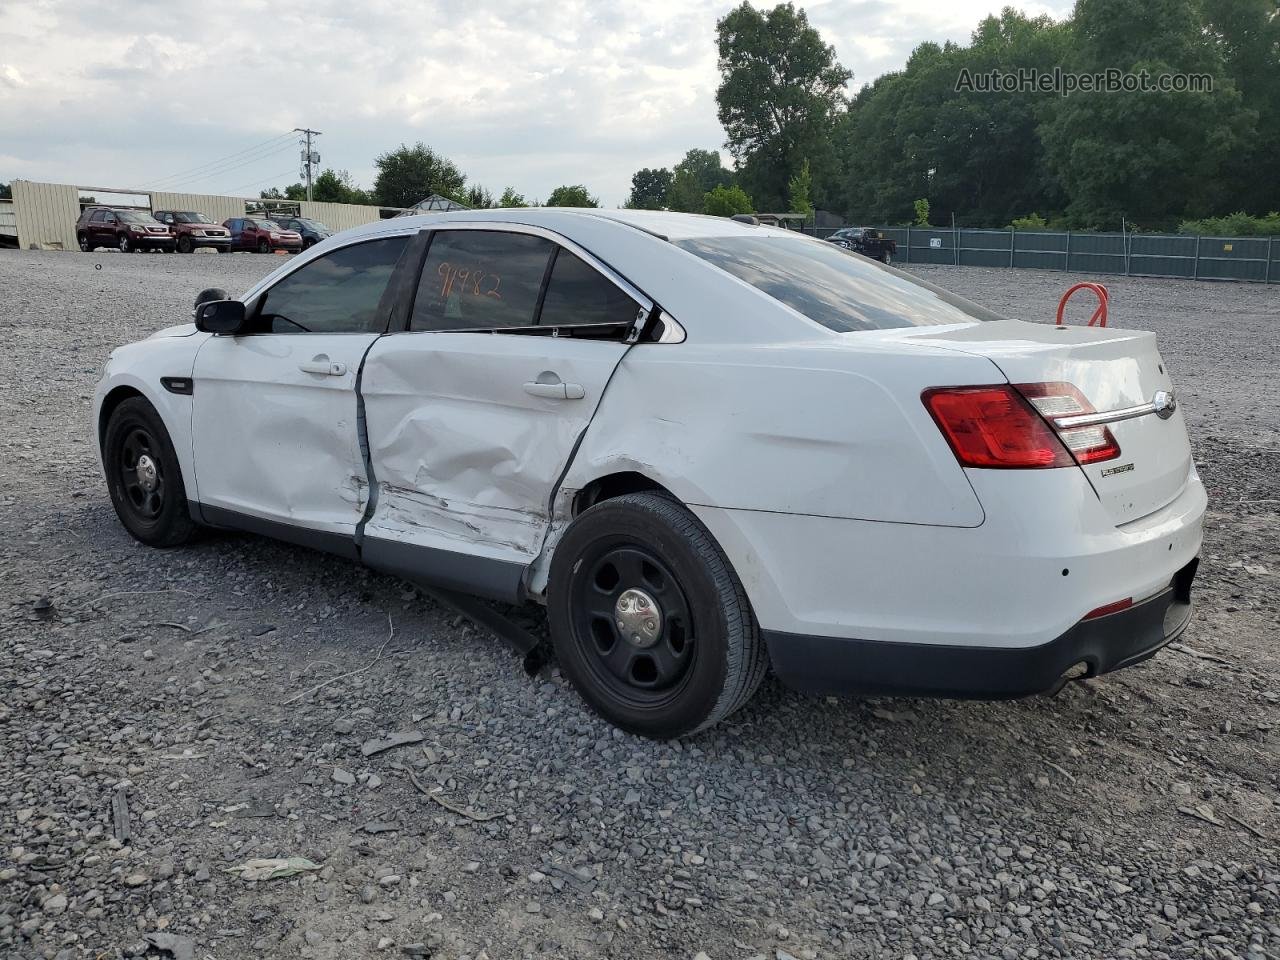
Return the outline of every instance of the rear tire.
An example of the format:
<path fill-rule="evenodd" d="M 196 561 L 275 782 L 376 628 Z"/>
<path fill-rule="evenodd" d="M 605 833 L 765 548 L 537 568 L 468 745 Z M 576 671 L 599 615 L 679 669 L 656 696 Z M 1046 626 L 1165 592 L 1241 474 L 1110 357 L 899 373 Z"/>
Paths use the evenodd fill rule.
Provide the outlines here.
<path fill-rule="evenodd" d="M 95 248 L 88 238 L 87 234 L 82 233 L 77 236 L 80 251 L 87 253 L 92 252 Z"/>
<path fill-rule="evenodd" d="M 111 499 L 121 523 L 134 538 L 147 545 L 158 547 L 172 547 L 188 542 L 197 534 L 198 527 L 190 515 L 183 479 L 170 437 L 159 415 L 148 401 L 140 397 L 132 397 L 123 401 L 111 414 L 102 442 L 103 460 Z"/>
<path fill-rule="evenodd" d="M 748 702 L 765 675 L 769 661 L 748 599 L 722 551 L 696 517 L 668 496 L 643 491 L 607 500 L 583 512 L 567 529 L 553 555 L 547 595 L 553 642 L 562 670 L 589 705 L 605 719 L 629 732 L 658 739 L 679 737 L 707 729 Z"/>

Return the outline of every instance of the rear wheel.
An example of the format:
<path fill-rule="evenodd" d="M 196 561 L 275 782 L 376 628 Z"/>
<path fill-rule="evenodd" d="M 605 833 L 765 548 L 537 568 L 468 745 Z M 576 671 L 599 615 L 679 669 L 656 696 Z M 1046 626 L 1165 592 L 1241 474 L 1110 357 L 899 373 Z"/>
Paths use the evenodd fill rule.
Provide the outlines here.
<path fill-rule="evenodd" d="M 160 547 L 176 546 L 190 540 L 198 529 L 190 515 L 182 476 L 170 438 L 163 422 L 149 402 L 139 396 L 124 400 L 112 413 L 104 435 L 102 451 L 110 495 L 119 519 L 131 535 L 145 544 Z"/>
<path fill-rule="evenodd" d="M 593 506 L 574 520 L 555 549 L 548 588 L 548 610 L 554 644 L 562 669 L 586 701 L 607 720 L 630 732 L 654 738 L 675 738 L 712 726 L 745 704 L 763 679 L 768 661 L 750 605 L 737 578 L 720 549 L 698 520 L 669 496 L 647 493 L 628 494 Z"/>
<path fill-rule="evenodd" d="M 94 248 L 88 237 L 88 235 L 84 233 L 80 233 L 77 237 L 80 250 L 83 252 L 92 252 Z"/>

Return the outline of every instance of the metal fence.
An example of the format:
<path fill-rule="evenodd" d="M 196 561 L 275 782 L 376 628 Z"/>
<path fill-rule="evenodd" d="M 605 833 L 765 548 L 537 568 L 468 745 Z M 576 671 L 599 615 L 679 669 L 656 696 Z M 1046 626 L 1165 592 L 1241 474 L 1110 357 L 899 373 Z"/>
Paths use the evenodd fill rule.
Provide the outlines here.
<path fill-rule="evenodd" d="M 1280 244 L 1272 237 L 1225 238 L 1221 237 L 1133 233 L 1093 233 L 909 227 L 884 227 L 880 232 L 897 242 L 897 262 L 1052 269 L 1073 272 L 1198 279 L 1236 280 L 1268 283 L 1280 281 Z M 835 229 L 806 230 L 822 238 L 830 235 Z"/>

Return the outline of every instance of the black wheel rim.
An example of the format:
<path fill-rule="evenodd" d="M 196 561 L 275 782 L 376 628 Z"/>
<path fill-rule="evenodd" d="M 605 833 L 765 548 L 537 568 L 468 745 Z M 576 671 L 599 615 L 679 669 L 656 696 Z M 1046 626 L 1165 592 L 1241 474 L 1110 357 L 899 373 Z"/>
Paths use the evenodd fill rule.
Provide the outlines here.
<path fill-rule="evenodd" d="M 573 640 L 592 675 L 613 697 L 637 707 L 659 706 L 677 695 L 689 677 L 697 649 L 694 620 L 687 597 L 669 566 L 649 549 L 634 543 L 613 544 L 600 547 L 582 558 L 575 568 L 571 587 Z M 657 617 L 649 617 L 646 611 L 656 612 Z"/>
<path fill-rule="evenodd" d="M 140 427 L 132 427 L 125 434 L 121 442 L 118 470 L 125 506 L 139 519 L 145 522 L 154 522 L 163 510 L 166 487 L 162 463 L 158 451 L 158 444 L 148 431 Z"/>

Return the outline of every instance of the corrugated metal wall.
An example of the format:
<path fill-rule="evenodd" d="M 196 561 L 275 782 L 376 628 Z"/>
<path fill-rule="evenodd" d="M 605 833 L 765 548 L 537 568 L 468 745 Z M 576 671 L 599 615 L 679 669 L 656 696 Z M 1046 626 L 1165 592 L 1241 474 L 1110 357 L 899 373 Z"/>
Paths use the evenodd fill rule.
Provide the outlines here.
<path fill-rule="evenodd" d="M 152 192 L 151 197 L 152 210 L 190 211 L 202 213 L 218 223 L 233 217 L 243 217 L 245 213 L 245 199 L 220 196 L 159 192 Z"/>
<path fill-rule="evenodd" d="M 12 185 L 19 246 L 24 249 L 36 246 L 42 249 L 78 250 L 74 227 L 80 214 L 79 187 L 72 185 L 15 180 Z M 246 215 L 246 203 L 256 199 L 248 198 L 125 189 L 119 189 L 117 193 L 150 196 L 152 210 L 187 210 L 200 212 L 217 222 Z M 299 203 L 301 216 L 321 221 L 336 232 L 382 219 L 380 207 L 304 201 Z"/>
<path fill-rule="evenodd" d="M 323 223 L 335 232 L 377 221 L 381 219 L 379 207 L 319 202 L 302 201 L 300 205 L 302 217 L 319 221 Z"/>
<path fill-rule="evenodd" d="M 41 183 L 15 179 L 11 185 L 15 211 L 19 247 L 25 250 L 37 245 L 40 249 L 78 250 L 78 245 L 75 233 L 75 225 L 80 213 L 78 189 L 71 185 Z"/>

